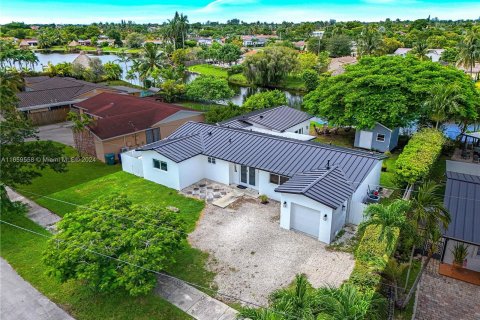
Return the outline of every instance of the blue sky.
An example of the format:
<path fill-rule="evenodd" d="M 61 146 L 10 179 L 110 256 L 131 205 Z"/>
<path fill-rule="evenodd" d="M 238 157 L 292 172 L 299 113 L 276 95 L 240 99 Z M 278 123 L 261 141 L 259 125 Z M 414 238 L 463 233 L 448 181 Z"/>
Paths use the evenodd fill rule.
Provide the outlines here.
<path fill-rule="evenodd" d="M 480 0 L 474 0 L 321 0 L 142 0 L 0 0 L 0 24 L 12 21 L 23 21 L 27 23 L 68 23 L 117 22 L 123 19 L 138 22 L 162 22 L 171 17 L 176 10 L 188 15 L 190 22 L 221 21 L 236 18 L 249 22 L 258 21 L 278 22 L 285 21 L 310 21 L 336 19 L 338 21 L 354 20 L 369 21 L 376 21 L 383 20 L 388 17 L 392 19 L 411 19 L 424 18 L 429 15 L 443 19 L 477 19 L 480 15 Z"/>

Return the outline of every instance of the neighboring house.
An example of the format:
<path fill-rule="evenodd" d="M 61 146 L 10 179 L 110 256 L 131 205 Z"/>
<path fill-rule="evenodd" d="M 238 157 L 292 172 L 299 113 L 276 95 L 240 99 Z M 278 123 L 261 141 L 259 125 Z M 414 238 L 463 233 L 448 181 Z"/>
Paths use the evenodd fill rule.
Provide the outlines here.
<path fill-rule="evenodd" d="M 428 49 L 428 53 L 426 54 L 430 59 L 431 61 L 435 62 L 439 62 L 442 54 L 445 50 L 443 49 Z M 398 48 L 394 53 L 394 55 L 398 55 L 404 57 L 413 49 L 411 48 Z"/>
<path fill-rule="evenodd" d="M 42 125 L 65 121 L 68 113 L 72 104 L 89 98 L 103 92 L 107 92 L 126 93 L 122 90 L 119 90 L 111 87 L 66 77 L 57 77 L 39 76 L 37 77 L 25 77 L 25 91 L 17 93 L 18 103 L 17 109 L 26 114 L 34 125 Z"/>
<path fill-rule="evenodd" d="M 87 39 L 86 40 L 80 39 L 79 38 L 78 43 L 81 46 L 90 46 L 92 45 L 91 40 Z"/>
<path fill-rule="evenodd" d="M 166 137 L 187 121 L 204 121 L 203 113 L 175 105 L 156 101 L 150 98 L 141 98 L 129 95 L 110 93 L 102 93 L 93 97 L 74 104 L 72 108 L 93 118 L 94 122 L 89 127 L 91 141 L 88 153 L 104 162 L 106 154 L 113 153 L 118 160 L 118 153 L 157 141 Z"/>
<path fill-rule="evenodd" d="M 92 59 L 83 51 L 81 51 L 79 55 L 73 60 L 72 65 L 79 65 L 84 68 L 86 69 L 90 68 L 90 63 Z"/>
<path fill-rule="evenodd" d="M 270 39 L 274 39 L 278 38 L 274 35 L 247 35 L 241 37 L 243 42 L 243 46 L 247 47 L 264 46 L 265 46 L 268 40 Z"/>
<path fill-rule="evenodd" d="M 19 46 L 20 48 L 25 49 L 38 46 L 38 40 L 34 39 L 24 39 L 20 41 Z"/>
<path fill-rule="evenodd" d="M 461 243 L 468 246 L 468 254 L 463 264 L 464 268 L 478 272 L 476 275 L 480 284 L 480 165 L 478 164 L 454 161 L 447 161 L 446 172 L 447 178 L 447 182 L 445 191 L 444 204 L 451 217 L 451 221 L 447 230 L 444 230 L 444 247 L 441 262 L 449 265 L 453 264 L 453 256 L 452 251 L 456 244 Z"/>
<path fill-rule="evenodd" d="M 314 139 L 315 137 L 309 135 L 310 122 L 312 121 L 314 117 L 302 111 L 286 106 L 280 106 L 273 108 L 258 110 L 223 121 L 218 125 L 234 128 L 239 128 L 247 130 L 271 134 L 306 141 Z"/>
<path fill-rule="evenodd" d="M 316 37 L 322 39 L 324 35 L 325 31 L 321 30 L 316 30 L 311 33 L 312 37 Z"/>
<path fill-rule="evenodd" d="M 342 74 L 345 72 L 345 67 L 348 65 L 357 63 L 357 58 L 354 56 L 343 56 L 345 57 L 332 58 L 328 67 L 328 72 L 330 72 L 333 76 L 337 75 Z"/>
<path fill-rule="evenodd" d="M 197 44 L 200 45 L 205 45 L 209 46 L 213 44 L 213 39 L 211 38 L 203 38 L 199 37 L 201 38 L 196 38 Z"/>
<path fill-rule="evenodd" d="M 129 162 L 122 162 L 123 170 L 133 173 L 155 182 L 177 190 L 181 190 L 204 179 L 208 179 L 227 185 L 246 187 L 279 202 L 281 208 L 280 223 L 281 228 L 297 230 L 326 243 L 330 243 L 346 223 L 359 224 L 363 219 L 364 201 L 370 188 L 379 184 L 383 156 L 378 154 L 316 143 L 301 141 L 243 129 L 229 128 L 225 126 L 188 122 L 182 126 L 166 139 L 142 147 L 125 155 L 130 157 Z"/>
<path fill-rule="evenodd" d="M 354 146 L 360 148 L 382 152 L 390 151 L 394 149 L 398 144 L 399 132 L 399 128 L 391 129 L 379 123 L 376 123 L 375 127 L 369 130 L 367 129 L 357 129 L 355 133 L 355 137 Z"/>

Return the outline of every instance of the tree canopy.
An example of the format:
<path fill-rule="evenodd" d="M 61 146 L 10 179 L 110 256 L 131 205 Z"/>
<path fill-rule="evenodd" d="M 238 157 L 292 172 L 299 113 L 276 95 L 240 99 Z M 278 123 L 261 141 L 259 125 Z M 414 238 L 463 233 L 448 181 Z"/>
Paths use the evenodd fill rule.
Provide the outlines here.
<path fill-rule="evenodd" d="M 431 88 L 434 84 L 451 84 L 455 83 L 462 95 L 462 99 L 458 99 L 458 107 L 452 117 L 460 121 L 474 121 L 479 117 L 480 99 L 479 94 L 470 78 L 461 71 L 450 67 L 446 67 L 430 61 L 421 61 L 413 57 L 399 57 L 384 56 L 380 57 L 366 57 L 360 60 L 358 64 L 347 66 L 344 74 L 323 79 L 315 90 L 306 95 L 304 99 L 304 105 L 309 112 L 323 118 L 336 125 L 352 125 L 362 128 L 372 128 L 377 121 L 390 128 L 406 126 L 412 122 L 428 116 L 430 111 L 426 109 L 424 102 L 430 94 Z"/>
<path fill-rule="evenodd" d="M 138 205 L 132 205 L 125 195 L 114 194 L 100 199 L 87 207 L 80 207 L 75 211 L 64 216 L 57 226 L 59 231 L 49 242 L 49 246 L 44 253 L 44 261 L 50 269 L 49 273 L 64 282 L 71 279 L 81 279 L 86 282 L 88 286 L 100 292 L 110 292 L 121 289 L 134 296 L 148 293 L 156 286 L 156 274 L 145 269 L 160 272 L 169 263 L 174 262 L 173 253 L 181 247 L 181 243 L 187 237 L 181 222 L 176 214 L 164 208 L 148 208 Z"/>
<path fill-rule="evenodd" d="M 212 76 L 200 76 L 187 85 L 186 91 L 186 95 L 190 98 L 194 100 L 207 101 L 219 101 L 231 98 L 234 94 L 233 90 L 228 86 L 227 80 L 221 78 L 217 78 Z"/>
<path fill-rule="evenodd" d="M 272 91 L 259 92 L 254 94 L 246 99 L 242 106 L 243 112 L 249 112 L 253 110 L 276 107 L 276 106 L 287 105 L 287 101 L 285 93 L 281 91 L 277 90 L 270 90 Z"/>

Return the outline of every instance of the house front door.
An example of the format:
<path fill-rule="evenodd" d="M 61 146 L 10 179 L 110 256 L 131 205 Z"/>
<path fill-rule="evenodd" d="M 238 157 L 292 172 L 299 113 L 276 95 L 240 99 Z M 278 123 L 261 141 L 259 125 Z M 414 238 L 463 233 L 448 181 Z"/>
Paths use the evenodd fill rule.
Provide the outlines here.
<path fill-rule="evenodd" d="M 243 166 L 242 164 L 240 172 L 240 182 L 242 185 L 249 186 L 255 186 L 256 184 L 256 175 L 255 168 L 251 167 Z"/>

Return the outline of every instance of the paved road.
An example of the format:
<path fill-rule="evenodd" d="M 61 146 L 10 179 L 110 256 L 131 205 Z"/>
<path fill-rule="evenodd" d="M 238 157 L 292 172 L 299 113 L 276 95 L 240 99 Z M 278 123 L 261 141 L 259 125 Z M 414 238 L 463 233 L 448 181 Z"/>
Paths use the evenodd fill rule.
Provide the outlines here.
<path fill-rule="evenodd" d="M 0 258 L 0 319 L 5 320 L 75 320 L 63 310 L 44 296 L 16 273 L 15 271 L 4 259 Z"/>
<path fill-rule="evenodd" d="M 37 135 L 41 140 L 50 140 L 59 142 L 70 146 L 74 146 L 73 134 L 71 128 L 72 125 L 71 122 L 64 122 L 60 123 L 54 124 L 37 127 L 38 132 Z"/>

